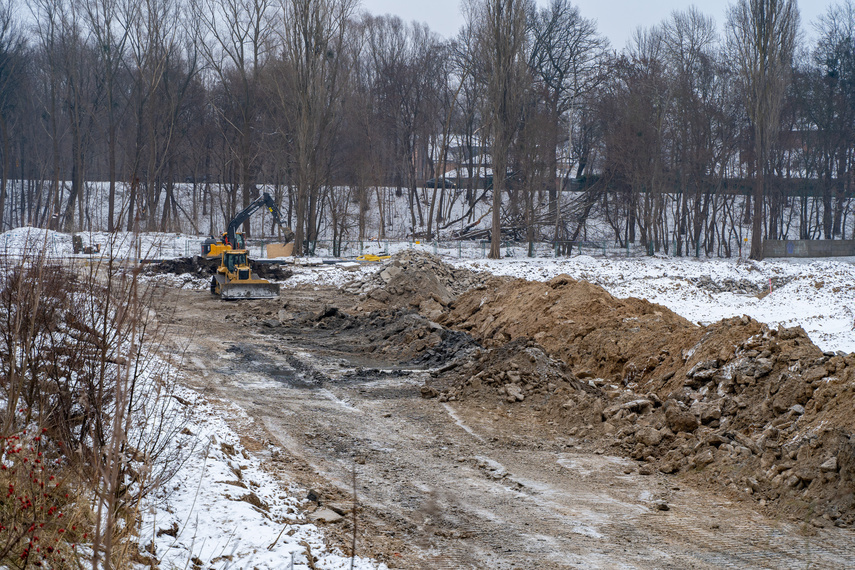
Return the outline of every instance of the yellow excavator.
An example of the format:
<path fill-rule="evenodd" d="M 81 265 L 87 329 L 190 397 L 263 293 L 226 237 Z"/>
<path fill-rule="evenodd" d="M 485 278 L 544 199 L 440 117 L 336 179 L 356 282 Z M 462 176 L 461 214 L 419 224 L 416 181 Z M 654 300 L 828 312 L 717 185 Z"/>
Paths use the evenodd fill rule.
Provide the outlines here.
<path fill-rule="evenodd" d="M 280 211 L 269 194 L 265 192 L 234 217 L 228 224 L 227 231 L 222 234 L 219 240 L 212 236 L 202 243 L 202 256 L 208 259 L 219 259 L 225 251 L 246 249 L 244 233 L 237 230 L 248 218 L 263 206 L 270 212 L 274 219 L 284 230 L 284 242 L 288 243 L 294 239 L 294 232 L 282 222 Z"/>
<path fill-rule="evenodd" d="M 277 298 L 279 294 L 279 285 L 260 278 L 251 269 L 243 235 L 236 230 L 241 224 L 263 205 L 267 207 L 276 222 L 286 230 L 285 242 L 293 240 L 293 232 L 282 223 L 279 211 L 269 194 L 265 193 L 231 220 L 221 242 L 211 239 L 202 244 L 202 254 L 209 259 L 220 256 L 220 264 L 211 280 L 210 292 L 228 300 L 249 299 L 266 299 Z"/>

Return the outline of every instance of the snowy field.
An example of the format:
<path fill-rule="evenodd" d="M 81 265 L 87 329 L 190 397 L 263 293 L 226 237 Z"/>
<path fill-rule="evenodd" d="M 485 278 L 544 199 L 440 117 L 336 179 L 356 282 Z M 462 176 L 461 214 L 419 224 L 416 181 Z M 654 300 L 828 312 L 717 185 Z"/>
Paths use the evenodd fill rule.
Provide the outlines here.
<path fill-rule="evenodd" d="M 418 249 L 439 255 L 453 265 L 533 280 L 548 280 L 562 273 L 600 285 L 617 297 L 638 297 L 663 305 L 692 321 L 707 324 L 727 317 L 747 315 L 773 326 L 802 326 L 818 346 L 827 351 L 855 352 L 855 258 L 748 261 L 743 259 L 601 256 L 577 255 L 570 258 L 539 257 L 527 259 L 521 251 L 510 252 L 517 257 L 489 261 L 476 253 L 467 255 L 459 249 L 394 242 L 365 253 L 395 253 L 403 249 Z M 192 235 L 157 233 L 136 235 L 121 233 L 114 235 L 99 232 L 81 234 L 84 246 L 101 245 L 101 255 L 113 255 L 125 259 L 181 257 L 196 255 L 201 238 Z M 71 235 L 34 228 L 16 228 L 0 235 L 0 254 L 19 257 L 24 251 L 44 252 L 51 257 L 64 258 L 73 257 Z M 365 271 L 372 271 L 375 264 L 367 264 L 355 272 L 328 265 L 295 268 L 295 276 L 283 286 L 314 282 L 339 285 Z M 170 285 L 205 288 L 208 283 L 180 277 L 168 278 Z"/>
<path fill-rule="evenodd" d="M 661 304 L 690 320 L 706 324 L 725 318 L 744 314 L 771 325 L 802 326 L 817 345 L 825 351 L 855 352 L 855 258 L 762 261 L 654 257 L 614 258 L 581 255 L 566 259 L 547 258 L 460 259 L 451 252 L 440 252 L 451 265 L 544 282 L 562 273 L 601 285 L 616 297 L 637 297 Z M 308 569 L 305 555 L 308 544 L 322 569 L 350 568 L 350 559 L 324 548 L 322 531 L 302 517 L 300 507 L 304 500 L 298 490 L 283 491 L 281 484 L 243 455 L 238 435 L 221 418 L 247 418 L 242 410 L 217 408 L 200 394 L 188 391 L 181 396 L 192 403 L 193 414 L 188 427 L 199 443 L 177 476 L 150 501 L 141 538 L 143 547 L 152 541 L 164 568 L 185 568 L 195 555 L 204 560 L 220 559 L 221 568 L 289 569 L 294 552 L 294 569 Z M 21 229 L 0 234 L 0 245 L 7 256 L 21 256 L 25 250 L 52 248 L 51 253 L 71 254 L 71 236 L 40 230 Z M 379 269 L 380 263 L 366 263 L 353 270 L 336 265 L 294 266 L 294 276 L 281 284 L 285 287 L 301 285 L 340 285 Z M 113 241 L 112 251 L 134 257 L 137 252 L 158 247 L 162 257 L 184 256 L 192 235 L 144 234 L 133 239 Z M 188 276 L 159 277 L 176 286 L 207 288 L 207 281 Z M 271 509 L 266 516 L 240 497 L 251 491 Z M 235 470 L 242 471 L 244 480 L 252 482 L 248 490 L 233 485 Z M 355 568 L 386 568 L 367 560 L 356 560 Z M 158 529 L 178 528 L 175 536 L 157 533 Z M 225 453 L 222 443 L 234 446 L 235 454 Z M 105 236 L 95 236 L 93 243 L 102 243 Z M 430 246 L 411 246 L 433 253 Z"/>

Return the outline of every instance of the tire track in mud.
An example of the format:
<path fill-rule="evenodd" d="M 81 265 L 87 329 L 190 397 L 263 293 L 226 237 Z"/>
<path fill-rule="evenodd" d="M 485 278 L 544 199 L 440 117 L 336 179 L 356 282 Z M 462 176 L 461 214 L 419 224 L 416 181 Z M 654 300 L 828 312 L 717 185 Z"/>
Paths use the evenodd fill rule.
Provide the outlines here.
<path fill-rule="evenodd" d="M 235 311 L 235 306 L 204 302 L 196 309 L 186 308 L 181 320 L 204 334 L 189 346 L 189 354 L 206 365 L 205 374 L 192 377 L 190 383 L 214 396 L 236 402 L 266 427 L 270 435 L 293 455 L 304 460 L 330 485 L 349 496 L 351 467 L 357 461 L 360 502 L 368 506 L 377 533 L 391 533 L 412 548 L 397 565 L 406 568 L 748 568 L 838 568 L 855 566 L 855 534 L 842 529 L 819 529 L 810 537 L 794 524 L 767 519 L 746 505 L 684 486 L 679 478 L 623 472 L 635 462 L 596 453 L 571 437 L 558 442 L 518 436 L 510 419 L 495 417 L 489 410 L 419 398 L 420 372 L 359 369 L 334 349 L 336 340 L 331 337 L 325 349 L 319 332 L 302 342 L 299 337 L 275 340 L 244 327 L 236 329 L 201 323 L 216 321 L 221 311 Z M 655 510 L 655 501 L 664 499 L 670 511 Z"/>

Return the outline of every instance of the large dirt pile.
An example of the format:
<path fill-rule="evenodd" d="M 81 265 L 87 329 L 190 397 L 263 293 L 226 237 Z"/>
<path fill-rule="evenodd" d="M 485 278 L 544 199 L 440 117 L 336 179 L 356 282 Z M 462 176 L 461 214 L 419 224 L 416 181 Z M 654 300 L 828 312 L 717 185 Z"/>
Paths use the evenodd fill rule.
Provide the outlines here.
<path fill-rule="evenodd" d="M 561 276 L 545 283 L 505 278 L 493 278 L 476 290 L 463 295 L 438 322 L 469 332 L 489 346 L 522 337 L 532 339 L 577 371 L 587 375 L 611 379 L 619 383 L 636 383 L 650 376 L 654 370 L 660 375 L 682 364 L 681 353 L 698 342 L 703 333 L 701 329 L 664 307 L 637 299 L 616 299 L 599 286 Z"/>
<path fill-rule="evenodd" d="M 696 326 L 663 307 L 638 299 L 616 299 L 599 287 L 562 276 L 545 283 L 495 278 L 461 296 L 437 322 L 468 333 L 485 345 L 504 352 L 531 351 L 533 344 L 574 371 L 563 373 L 570 386 L 578 376 L 602 391 L 557 390 L 557 382 L 547 380 L 544 393 L 553 394 L 533 411 L 571 431 L 590 425 L 592 410 L 599 416 L 593 431 L 643 464 L 640 472 L 683 472 L 715 485 L 721 484 L 751 495 L 762 505 L 770 505 L 821 526 L 832 524 L 843 526 L 855 524 L 855 410 L 851 407 L 855 390 L 855 355 L 823 354 L 800 328 L 773 330 L 747 317 L 729 319 L 707 327 Z M 481 395 L 488 377 L 508 405 L 524 405 L 526 394 L 538 394 L 545 386 L 522 380 L 514 366 L 519 360 L 499 358 L 493 365 L 452 373 L 442 397 L 460 399 Z M 524 398 L 508 397 L 510 384 L 514 393 Z M 506 380 L 514 372 L 514 382 Z"/>
<path fill-rule="evenodd" d="M 393 308 L 410 307 L 418 307 L 420 312 L 432 318 L 438 317 L 452 300 L 470 288 L 484 282 L 490 276 L 485 273 L 477 273 L 464 269 L 454 268 L 442 262 L 440 258 L 418 250 L 408 250 L 397 254 L 383 265 L 379 270 L 367 278 L 349 283 L 343 289 L 346 293 L 356 294 L 366 299 L 371 299 Z"/>

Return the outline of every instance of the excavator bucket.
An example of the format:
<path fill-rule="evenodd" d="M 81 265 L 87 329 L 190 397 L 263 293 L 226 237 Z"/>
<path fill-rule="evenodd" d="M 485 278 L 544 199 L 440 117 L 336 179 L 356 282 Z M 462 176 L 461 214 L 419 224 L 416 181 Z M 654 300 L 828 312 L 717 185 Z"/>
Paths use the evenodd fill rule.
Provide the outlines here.
<path fill-rule="evenodd" d="M 211 291 L 226 300 L 270 299 L 278 298 L 279 294 L 279 285 L 262 279 L 251 279 L 227 281 L 222 275 L 217 275 L 212 283 Z"/>

